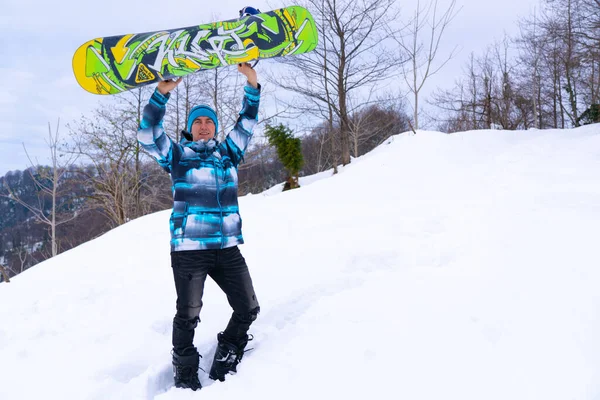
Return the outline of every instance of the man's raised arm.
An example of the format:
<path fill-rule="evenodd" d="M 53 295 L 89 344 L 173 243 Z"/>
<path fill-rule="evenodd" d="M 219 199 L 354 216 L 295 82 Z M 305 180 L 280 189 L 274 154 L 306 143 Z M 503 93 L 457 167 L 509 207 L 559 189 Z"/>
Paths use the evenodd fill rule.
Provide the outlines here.
<path fill-rule="evenodd" d="M 238 71 L 246 76 L 248 81 L 244 88 L 243 105 L 236 123 L 234 127 L 227 137 L 225 143 L 227 146 L 233 162 L 236 166 L 240 162 L 253 134 L 253 129 L 257 122 L 261 88 L 257 81 L 257 75 L 255 70 L 247 63 L 238 65 Z"/>
<path fill-rule="evenodd" d="M 144 107 L 143 114 L 137 136 L 140 144 L 151 156 L 153 156 L 162 168 L 169 172 L 171 171 L 172 155 L 172 149 L 173 143 L 169 136 L 164 132 L 163 125 L 163 120 L 166 110 L 166 104 L 170 96 L 170 91 L 174 88 L 181 82 L 181 78 L 175 81 L 170 80 L 159 82 L 155 91 L 152 95 L 148 104 Z"/>

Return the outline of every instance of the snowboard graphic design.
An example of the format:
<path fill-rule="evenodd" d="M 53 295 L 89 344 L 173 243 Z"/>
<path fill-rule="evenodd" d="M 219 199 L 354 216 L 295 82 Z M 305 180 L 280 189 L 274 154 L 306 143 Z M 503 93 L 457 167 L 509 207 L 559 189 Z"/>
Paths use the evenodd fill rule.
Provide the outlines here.
<path fill-rule="evenodd" d="M 180 77 L 201 70 L 236 64 L 253 60 L 301 54 L 312 51 L 317 45 L 318 37 L 314 19 L 306 9 L 298 6 L 292 6 L 241 18 L 178 29 L 98 38 L 88 41 L 78 48 L 73 57 L 73 70 L 77 81 L 83 89 L 95 94 L 115 94 L 162 80 Z"/>

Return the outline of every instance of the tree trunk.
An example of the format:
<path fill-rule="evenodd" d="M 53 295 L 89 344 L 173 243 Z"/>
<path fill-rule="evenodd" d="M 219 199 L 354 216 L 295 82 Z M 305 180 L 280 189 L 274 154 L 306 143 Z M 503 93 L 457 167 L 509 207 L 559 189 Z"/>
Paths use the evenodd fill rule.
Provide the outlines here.
<path fill-rule="evenodd" d="M 319 149 L 317 159 L 317 172 L 322 172 L 323 168 L 322 162 L 323 154 L 324 144 L 326 140 L 326 135 L 321 135 L 321 137 L 319 143 Z"/>
<path fill-rule="evenodd" d="M 477 78 L 475 73 L 474 64 L 474 57 L 472 52 L 471 55 L 471 65 L 470 69 L 471 77 L 471 114 L 472 124 L 471 129 L 478 129 L 479 127 L 477 113 L 478 96 L 477 89 Z"/>
<path fill-rule="evenodd" d="M 52 257 L 56 256 L 58 253 L 56 233 L 56 211 L 57 213 L 56 207 L 57 193 L 58 171 L 57 165 L 55 160 L 53 168 L 53 181 L 54 183 L 52 187 L 52 201 L 51 224 L 51 231 L 52 253 Z"/>
<path fill-rule="evenodd" d="M 535 73 L 534 71 L 533 82 L 533 93 L 532 99 L 534 123 L 534 127 L 538 129 L 539 129 L 538 120 L 539 116 L 538 115 L 538 93 L 536 78 Z"/>
<path fill-rule="evenodd" d="M 486 129 L 492 129 L 492 117 L 491 106 L 492 102 L 491 85 L 491 80 L 487 76 L 484 80 L 485 93 L 484 108 L 484 112 L 486 124 Z"/>
<path fill-rule="evenodd" d="M 568 92 L 569 96 L 569 103 L 571 111 L 570 113 L 572 122 L 576 127 L 580 125 L 577 107 L 577 88 L 575 79 L 573 75 L 574 57 L 574 48 L 573 27 L 571 1 L 569 0 L 568 3 L 568 11 L 567 42 L 567 58 L 565 64 L 565 68 Z"/>
<path fill-rule="evenodd" d="M 342 41 L 340 63 L 338 73 L 338 93 L 339 101 L 341 146 L 342 160 L 342 165 L 346 165 L 350 163 L 349 123 L 348 119 L 347 102 L 347 93 L 345 89 L 344 82 L 345 60 L 345 49 Z"/>
<path fill-rule="evenodd" d="M 416 56 L 417 46 L 417 35 L 415 32 L 414 37 L 414 47 L 415 55 L 412 60 L 413 64 L 413 82 L 414 104 L 414 123 L 413 130 L 415 131 L 419 129 L 418 110 L 419 105 L 418 103 L 419 93 L 417 79 L 418 79 L 417 70 L 417 60 Z"/>
<path fill-rule="evenodd" d="M 558 67 L 556 63 L 556 59 L 554 59 L 553 72 L 554 73 L 553 80 L 553 116 L 554 128 L 557 129 L 559 128 L 558 120 L 559 116 L 559 107 L 558 105 L 561 100 L 560 97 L 560 79 L 558 73 Z"/>
<path fill-rule="evenodd" d="M 419 103 L 418 92 L 415 92 L 414 95 L 414 101 L 415 105 L 414 112 L 414 129 L 415 131 L 419 129 L 418 109 Z"/>
<path fill-rule="evenodd" d="M 364 129 L 362 126 L 354 124 L 352 131 L 353 133 L 353 153 L 355 158 L 358 157 L 359 138 L 359 134 L 358 129 Z"/>
<path fill-rule="evenodd" d="M 328 133 L 330 138 L 331 144 L 331 151 L 333 159 L 333 174 L 338 174 L 337 164 L 338 166 L 337 157 L 337 153 L 335 147 L 335 137 L 333 127 L 333 108 L 332 101 L 330 96 L 329 87 L 328 75 L 329 69 L 327 61 L 328 54 L 327 45 L 327 41 L 324 41 L 324 60 L 323 64 L 324 74 L 325 92 L 327 101 L 328 111 Z M 322 26 L 326 26 L 324 20 Z M 322 18 L 325 18 L 324 13 Z M 324 33 L 324 27 L 323 29 L 323 35 Z M 319 166 L 320 164 L 320 158 L 319 160 Z M 321 150 L 320 156 L 322 152 Z"/>
<path fill-rule="evenodd" d="M 562 90 L 560 90 L 561 86 L 560 78 L 559 76 L 558 86 L 557 91 L 558 89 L 558 102 L 559 110 L 560 124 L 561 125 L 556 128 L 565 129 L 565 113 L 563 101 Z"/>
<path fill-rule="evenodd" d="M 3 266 L 0 265 L 0 273 L 3 277 L 4 281 L 7 283 L 11 282 L 10 281 L 8 274 Z"/>
<path fill-rule="evenodd" d="M 135 187 L 135 213 L 134 218 L 141 216 L 144 214 L 142 210 L 141 201 L 141 168 L 140 153 L 141 151 L 139 141 L 135 140 L 135 182 L 134 180 Z M 142 115 L 142 91 L 141 87 L 138 91 L 137 118 L 137 126 L 139 127 L 141 123 Z"/>
<path fill-rule="evenodd" d="M 333 113 L 330 106 L 329 132 L 330 138 L 331 148 L 333 160 L 333 174 L 337 174 L 338 172 L 338 162 L 339 164 L 337 150 L 335 145 L 336 143 L 336 138 L 335 131 L 333 127 Z"/>

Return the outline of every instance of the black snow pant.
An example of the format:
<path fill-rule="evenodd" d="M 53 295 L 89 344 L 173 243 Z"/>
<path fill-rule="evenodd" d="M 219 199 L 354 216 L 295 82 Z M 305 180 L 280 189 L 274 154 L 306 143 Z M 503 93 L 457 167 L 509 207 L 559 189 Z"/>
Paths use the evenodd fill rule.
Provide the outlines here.
<path fill-rule="evenodd" d="M 171 260 L 177 294 L 176 306 L 177 310 L 173 323 L 173 329 L 172 342 L 174 351 L 180 355 L 188 355 L 196 352 L 193 342 L 195 328 L 200 320 L 199 316 L 202 305 L 202 298 L 207 274 L 214 280 L 227 296 L 228 301 L 233 309 L 233 313 L 223 335 L 229 342 L 236 343 L 244 339 L 251 324 L 257 317 L 260 310 L 247 265 L 237 246 L 229 248 L 214 250 L 180 251 L 171 253 Z"/>

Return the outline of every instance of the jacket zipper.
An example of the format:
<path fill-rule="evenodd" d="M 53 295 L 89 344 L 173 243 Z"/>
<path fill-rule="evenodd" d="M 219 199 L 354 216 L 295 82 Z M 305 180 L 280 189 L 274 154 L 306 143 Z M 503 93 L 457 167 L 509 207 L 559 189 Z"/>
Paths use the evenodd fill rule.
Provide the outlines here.
<path fill-rule="evenodd" d="M 220 227 L 221 241 L 220 248 L 222 249 L 224 244 L 223 225 L 223 212 L 222 207 L 220 201 L 220 189 L 218 173 L 219 173 L 216 162 L 213 161 L 213 165 L 215 173 L 216 186 L 217 190 L 216 192 L 218 207 L 219 205 L 220 215 Z"/>

